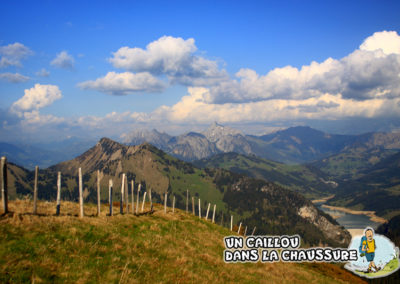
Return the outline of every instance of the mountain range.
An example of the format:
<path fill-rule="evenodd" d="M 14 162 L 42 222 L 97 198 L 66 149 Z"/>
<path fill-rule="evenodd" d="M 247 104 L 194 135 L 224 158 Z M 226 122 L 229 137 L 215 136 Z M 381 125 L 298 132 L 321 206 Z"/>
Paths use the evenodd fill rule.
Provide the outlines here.
<path fill-rule="evenodd" d="M 343 153 L 347 155 L 355 151 L 361 147 L 367 156 L 369 151 L 375 151 L 374 158 L 370 159 L 369 163 L 375 163 L 381 158 L 400 150 L 400 133 L 370 133 L 359 135 L 346 135 L 330 134 L 304 126 L 293 127 L 262 136 L 246 135 L 240 131 L 228 126 L 223 126 L 215 122 L 206 130 L 200 133 L 190 132 L 176 136 L 172 136 L 154 129 L 150 131 L 146 130 L 136 130 L 123 136 L 123 143 L 130 145 L 137 145 L 147 142 L 174 156 L 186 161 L 192 161 L 211 157 L 216 154 L 232 152 L 245 155 L 253 155 L 263 158 L 287 164 L 298 164 L 322 161 L 317 166 L 326 169 L 327 173 L 337 177 L 342 174 L 330 168 L 327 164 L 338 163 L 333 156 Z"/>
<path fill-rule="evenodd" d="M 175 136 L 154 129 L 150 131 L 138 129 L 121 136 L 121 142 L 127 145 L 138 145 L 147 142 L 171 155 L 185 161 L 193 161 L 211 157 L 217 154 L 233 152 L 240 154 L 262 158 L 288 164 L 294 164 L 315 163 L 314 166 L 334 178 L 345 179 L 355 177 L 359 171 L 369 167 L 400 150 L 400 133 L 369 133 L 361 135 L 345 135 L 329 134 L 309 127 L 301 126 L 293 127 L 265 135 L 258 136 L 252 135 L 246 135 L 242 132 L 228 126 L 223 126 L 215 122 L 209 128 L 202 132 L 190 132 Z M 84 152 L 96 142 L 95 140 L 73 137 L 60 141 L 28 145 L 22 144 L 15 144 L 8 142 L 0 142 L 0 154 L 8 157 L 10 161 L 30 169 L 37 165 L 41 168 L 45 168 L 60 162 L 71 159 Z"/>
<path fill-rule="evenodd" d="M 400 212 L 398 199 L 400 187 L 397 160 L 400 147 L 400 133 L 370 133 L 359 135 L 340 135 L 328 134 L 308 127 L 298 126 L 260 136 L 247 135 L 235 129 L 215 123 L 202 133 L 192 132 L 176 136 L 172 136 L 156 130 L 149 131 L 137 130 L 128 134 L 123 137 L 125 144 L 138 146 L 148 143 L 162 150 L 163 155 L 167 154 L 186 161 L 190 161 L 205 171 L 220 168 L 269 182 L 273 182 L 281 186 L 298 192 L 310 199 L 317 199 L 324 196 L 335 195 L 327 204 L 347 207 L 358 210 L 362 209 L 376 211 L 379 216 L 389 218 Z M 75 177 L 77 165 L 81 164 L 80 160 L 70 169 L 65 168 L 64 163 L 57 164 L 62 161 L 71 160 L 89 148 L 90 141 L 82 141 L 76 137 L 57 143 L 48 143 L 44 152 L 36 146 L 18 146 L 4 143 L 0 144 L 0 155 L 6 155 L 9 161 L 31 169 L 38 163 L 41 169 L 57 163 L 49 171 L 60 170 Z M 124 147 L 133 148 L 117 143 L 119 146 L 106 147 L 107 151 L 113 152 L 113 156 L 92 157 L 83 167 L 84 171 L 97 169 L 102 169 L 101 164 L 93 168 L 91 163 L 109 163 L 127 151 Z M 176 185 L 183 186 L 179 178 L 166 179 L 164 174 L 158 174 L 154 171 L 154 177 L 145 181 L 155 188 L 160 188 L 160 192 Z M 135 173 L 142 177 L 140 166 L 136 165 Z M 194 167 L 186 163 L 184 172 Z M 120 149 L 118 153 L 111 151 L 113 147 Z M 21 192 L 25 191 L 20 180 Z M 101 144 L 108 143 L 106 138 Z M 69 182 L 75 182 L 72 176 Z M 154 181 L 160 184 L 155 186 Z M 54 189 L 49 188 L 49 193 Z"/>

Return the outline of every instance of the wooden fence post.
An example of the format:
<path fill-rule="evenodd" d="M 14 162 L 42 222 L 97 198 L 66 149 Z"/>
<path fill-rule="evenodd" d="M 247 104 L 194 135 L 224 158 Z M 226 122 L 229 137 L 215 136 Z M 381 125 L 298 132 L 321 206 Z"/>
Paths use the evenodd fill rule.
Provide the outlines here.
<path fill-rule="evenodd" d="M 208 203 L 207 211 L 206 214 L 206 218 L 204 219 L 208 220 L 209 211 L 210 207 L 210 203 Z"/>
<path fill-rule="evenodd" d="M 242 222 L 240 222 L 238 230 L 238 234 L 240 234 L 240 230 L 242 225 Z"/>
<path fill-rule="evenodd" d="M 246 225 L 244 233 L 244 238 L 246 235 L 247 231 L 247 227 Z"/>
<path fill-rule="evenodd" d="M 109 179 L 109 215 L 112 216 L 113 216 L 113 202 L 112 198 L 113 188 L 113 183 L 112 179 Z"/>
<path fill-rule="evenodd" d="M 150 211 L 153 211 L 152 194 L 152 191 L 150 187 L 149 191 L 149 195 L 150 205 Z"/>
<path fill-rule="evenodd" d="M 132 201 L 131 199 L 132 209 L 132 214 L 136 213 L 135 212 L 134 207 L 134 181 L 132 178 L 131 183 L 131 195 Z"/>
<path fill-rule="evenodd" d="M 2 178 L 1 187 L 2 201 L 2 205 L 4 214 L 8 213 L 8 191 L 7 172 L 7 159 L 4 155 L 4 157 L 1 157 L 1 172 Z"/>
<path fill-rule="evenodd" d="M 192 197 L 192 212 L 194 216 L 195 214 L 195 204 L 194 206 L 195 202 L 194 201 L 194 197 Z"/>
<path fill-rule="evenodd" d="M 38 173 L 39 169 L 38 166 L 35 166 L 35 170 L 34 185 L 34 203 L 33 214 L 37 214 L 37 199 L 38 183 Z"/>
<path fill-rule="evenodd" d="M 145 201 L 146 197 L 147 191 L 145 191 L 144 194 L 142 205 L 141 212 L 144 212 Z"/>
<path fill-rule="evenodd" d="M 125 173 L 123 173 L 122 176 L 121 192 L 120 201 L 120 214 L 123 214 L 123 206 L 125 191 Z"/>
<path fill-rule="evenodd" d="M 128 184 L 127 175 L 125 175 L 125 197 L 126 211 L 127 215 L 129 212 L 129 197 Z"/>
<path fill-rule="evenodd" d="M 175 196 L 173 196 L 173 214 L 175 211 Z"/>
<path fill-rule="evenodd" d="M 61 172 L 59 171 L 57 175 L 57 193 L 56 210 L 56 215 L 60 215 L 60 208 L 61 192 Z"/>
<path fill-rule="evenodd" d="M 252 235 L 254 235 L 256 228 L 255 226 L 252 233 Z"/>
<path fill-rule="evenodd" d="M 83 196 L 83 189 L 82 178 L 82 174 L 81 167 L 80 167 L 78 172 L 79 176 L 79 199 L 80 209 L 80 213 L 79 217 L 84 217 L 84 213 Z"/>
<path fill-rule="evenodd" d="M 100 192 L 100 170 L 98 170 L 97 173 L 97 215 L 100 216 L 101 206 L 101 202 L 100 197 L 101 199 Z"/>
<path fill-rule="evenodd" d="M 136 210 L 136 214 L 138 214 L 139 210 L 139 204 L 140 194 L 141 188 L 141 184 L 139 184 L 137 194 L 137 199 Z"/>
<path fill-rule="evenodd" d="M 231 215 L 231 220 L 230 229 L 232 232 L 233 228 L 233 215 Z"/>
<path fill-rule="evenodd" d="M 216 208 L 216 204 L 214 204 L 213 210 L 212 223 L 215 223 L 215 216 Z"/>
<path fill-rule="evenodd" d="M 189 197 L 188 190 L 187 188 L 186 201 L 186 213 L 188 213 L 188 207 Z"/>
<path fill-rule="evenodd" d="M 167 209 L 167 192 L 165 193 L 164 204 L 164 212 L 166 215 Z"/>
<path fill-rule="evenodd" d="M 198 201 L 199 213 L 199 217 L 201 220 L 201 204 L 200 197 Z"/>

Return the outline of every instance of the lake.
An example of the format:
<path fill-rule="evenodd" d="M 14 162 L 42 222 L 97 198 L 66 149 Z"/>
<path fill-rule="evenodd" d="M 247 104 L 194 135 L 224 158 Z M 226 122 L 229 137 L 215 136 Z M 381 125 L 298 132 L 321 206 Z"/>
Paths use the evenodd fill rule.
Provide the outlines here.
<path fill-rule="evenodd" d="M 365 215 L 358 215 L 344 212 L 323 207 L 321 206 L 325 203 L 320 202 L 322 203 L 317 203 L 315 204 L 319 209 L 332 216 L 339 217 L 335 219 L 337 220 L 336 221 L 345 228 L 348 229 L 364 229 L 369 226 L 370 227 L 371 227 L 375 230 L 380 224 L 381 223 L 371 221 L 369 217 Z"/>

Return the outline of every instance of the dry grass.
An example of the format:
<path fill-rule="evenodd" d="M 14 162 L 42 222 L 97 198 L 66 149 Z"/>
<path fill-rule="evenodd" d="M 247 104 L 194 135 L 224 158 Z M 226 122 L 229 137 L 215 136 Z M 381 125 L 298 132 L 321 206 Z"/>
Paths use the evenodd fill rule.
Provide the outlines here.
<path fill-rule="evenodd" d="M 95 217 L 97 208 L 93 205 L 85 205 L 85 213 L 88 217 L 78 218 L 79 207 L 78 203 L 62 202 L 61 216 L 55 216 L 55 203 L 39 202 L 38 211 L 40 215 L 36 216 L 31 214 L 33 206 L 29 200 L 18 200 L 10 203 L 11 213 L 0 218 L 0 282 L 71 282 L 84 283 L 88 282 L 115 283 L 291 283 L 353 283 L 362 282 L 361 279 L 335 265 L 327 264 L 300 264 L 282 263 L 264 264 L 260 263 L 234 264 L 226 264 L 223 260 L 223 236 L 231 234 L 227 229 L 210 223 L 179 210 L 174 214 L 169 210 L 165 215 L 162 206 L 155 204 L 155 213 L 137 216 L 131 214 L 119 215 L 119 208 L 114 208 L 115 217 L 106 216 L 107 206 L 103 205 L 100 217 Z"/>

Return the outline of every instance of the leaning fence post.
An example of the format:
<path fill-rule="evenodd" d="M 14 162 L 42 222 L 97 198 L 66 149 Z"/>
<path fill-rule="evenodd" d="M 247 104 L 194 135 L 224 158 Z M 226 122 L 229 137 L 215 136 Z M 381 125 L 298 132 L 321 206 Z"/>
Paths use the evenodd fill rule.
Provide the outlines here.
<path fill-rule="evenodd" d="M 2 201 L 4 214 L 8 213 L 8 192 L 7 173 L 7 160 L 5 156 L 3 157 L 1 157 L 1 172 L 2 178 L 1 187 Z"/>
<path fill-rule="evenodd" d="M 240 234 L 240 230 L 242 225 L 242 222 L 240 222 L 238 230 L 238 234 Z"/>
<path fill-rule="evenodd" d="M 113 216 L 113 203 L 112 199 L 113 187 L 113 183 L 112 179 L 109 179 L 109 215 L 112 216 Z"/>
<path fill-rule="evenodd" d="M 167 209 L 167 192 L 165 193 L 164 204 L 164 212 L 166 215 Z"/>
<path fill-rule="evenodd" d="M 256 228 L 255 226 L 252 233 L 252 235 L 254 235 Z"/>
<path fill-rule="evenodd" d="M 83 198 L 83 191 L 82 176 L 82 172 L 80 167 L 78 172 L 79 174 L 79 196 L 80 212 L 80 217 L 82 218 L 84 215 Z"/>
<path fill-rule="evenodd" d="M 123 173 L 122 176 L 121 192 L 120 201 L 120 214 L 123 214 L 123 206 L 125 191 L 124 192 L 125 186 L 125 173 Z"/>
<path fill-rule="evenodd" d="M 198 201 L 199 213 L 199 217 L 201 220 L 201 204 L 200 197 Z"/>
<path fill-rule="evenodd" d="M 188 207 L 189 197 L 188 190 L 187 188 L 186 201 L 186 213 L 188 213 Z"/>
<path fill-rule="evenodd" d="M 37 214 L 37 199 L 38 183 L 38 173 L 39 169 L 38 166 L 35 166 L 35 170 L 34 187 L 34 203 L 33 214 Z"/>
<path fill-rule="evenodd" d="M 136 214 L 138 214 L 139 210 L 139 204 L 140 194 L 141 188 L 141 184 L 139 184 L 137 194 L 137 199 Z"/>
<path fill-rule="evenodd" d="M 192 212 L 194 216 L 195 214 L 195 205 L 193 204 L 195 204 L 193 195 L 192 198 Z"/>
<path fill-rule="evenodd" d="M 233 228 L 233 215 L 231 215 L 231 220 L 230 229 L 232 232 Z"/>
<path fill-rule="evenodd" d="M 145 211 L 144 210 L 145 202 L 147 191 L 145 191 L 144 194 L 142 205 L 141 212 Z"/>
<path fill-rule="evenodd" d="M 97 173 L 97 215 L 100 216 L 101 207 L 100 192 L 100 170 L 98 170 Z"/>
<path fill-rule="evenodd" d="M 61 191 L 61 172 L 59 171 L 57 175 L 57 193 L 56 210 L 56 215 L 59 215 L 60 213 L 60 207 Z"/>
<path fill-rule="evenodd" d="M 244 233 L 244 238 L 246 235 L 247 231 L 247 227 L 246 225 Z"/>
<path fill-rule="evenodd" d="M 131 193 L 132 201 L 131 199 L 132 209 L 132 213 L 133 215 L 135 211 L 134 208 L 134 181 L 132 178 L 131 183 Z"/>
<path fill-rule="evenodd" d="M 175 196 L 173 196 L 173 214 L 175 211 Z"/>
<path fill-rule="evenodd" d="M 213 210 L 212 223 L 215 223 L 215 216 L 216 208 L 216 204 L 214 204 Z"/>
<path fill-rule="evenodd" d="M 210 203 L 208 203 L 207 211 L 206 214 L 206 218 L 204 219 L 208 220 L 209 211 L 210 207 Z"/>

